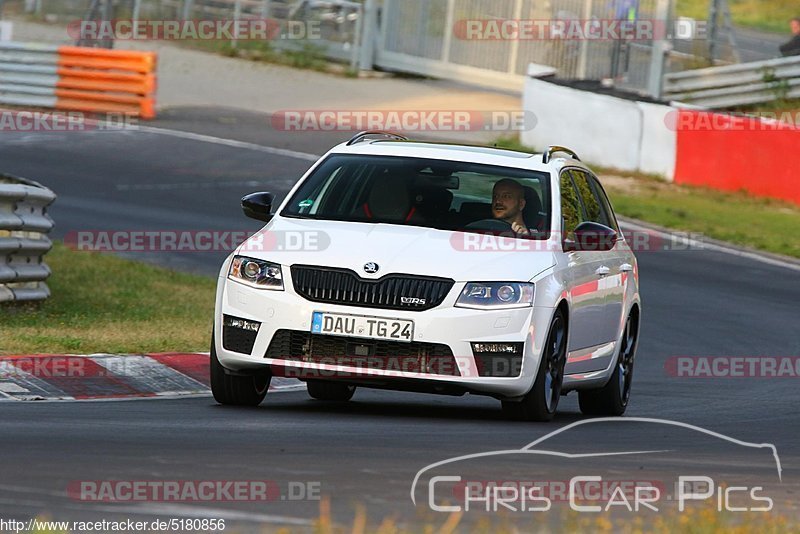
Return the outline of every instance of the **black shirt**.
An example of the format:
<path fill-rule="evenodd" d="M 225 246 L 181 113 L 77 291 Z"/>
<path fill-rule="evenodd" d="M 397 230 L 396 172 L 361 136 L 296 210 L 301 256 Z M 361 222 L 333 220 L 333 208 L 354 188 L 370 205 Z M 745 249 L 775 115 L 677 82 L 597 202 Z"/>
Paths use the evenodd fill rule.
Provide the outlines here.
<path fill-rule="evenodd" d="M 794 36 L 791 40 L 784 44 L 780 46 L 780 51 L 783 56 L 793 56 L 800 55 L 800 34 Z"/>

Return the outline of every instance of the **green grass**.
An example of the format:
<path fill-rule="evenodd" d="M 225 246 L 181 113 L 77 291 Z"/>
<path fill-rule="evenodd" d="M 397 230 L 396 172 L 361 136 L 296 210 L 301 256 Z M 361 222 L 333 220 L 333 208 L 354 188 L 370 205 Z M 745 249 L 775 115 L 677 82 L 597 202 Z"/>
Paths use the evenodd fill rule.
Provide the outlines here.
<path fill-rule="evenodd" d="M 208 351 L 213 313 L 215 279 L 179 273 L 109 255 L 73 251 L 59 243 L 45 258 L 54 273 L 48 281 L 53 296 L 39 306 L 0 306 L 0 354 L 59 353 L 194 351 Z"/>
<path fill-rule="evenodd" d="M 216 53 L 229 57 L 235 57 L 296 68 L 324 72 L 341 73 L 347 76 L 352 76 L 347 69 L 327 60 L 324 47 L 307 41 L 294 50 L 289 49 L 283 50 L 276 49 L 269 41 L 241 41 L 234 47 L 230 41 L 185 41 L 185 46 L 199 49 L 204 51 Z"/>
<path fill-rule="evenodd" d="M 736 24 L 745 27 L 787 34 L 787 41 L 789 33 L 789 22 L 791 18 L 800 16 L 800 5 L 797 0 L 729 0 L 732 18 Z M 676 15 L 689 17 L 701 20 L 707 20 L 709 13 L 710 0 L 677 0 L 676 7 Z"/>
<path fill-rule="evenodd" d="M 708 237 L 769 252 L 800 258 L 800 235 L 796 232 L 800 225 L 800 206 L 775 200 L 752 197 L 743 192 L 727 193 L 705 188 L 669 184 L 657 177 L 592 166 L 593 170 L 600 176 L 618 214 L 684 232 L 700 233 Z M 497 141 L 498 147 L 520 150 L 530 152 L 534 149 L 521 145 L 515 138 L 502 138 Z"/>
<path fill-rule="evenodd" d="M 757 104 L 737 107 L 732 110 L 732 112 L 750 113 L 763 112 L 767 112 L 776 113 L 779 120 L 788 120 L 797 126 L 800 126 L 797 119 L 800 115 L 800 99 L 787 99 L 779 98 L 771 102 Z"/>
<path fill-rule="evenodd" d="M 710 237 L 756 249 L 800 258 L 800 237 L 796 234 L 800 224 L 800 208 L 776 201 L 753 198 L 741 193 L 725 193 L 713 190 L 643 182 L 634 188 L 610 185 L 606 187 L 617 212 L 623 215 L 682 231 L 697 232 Z"/>

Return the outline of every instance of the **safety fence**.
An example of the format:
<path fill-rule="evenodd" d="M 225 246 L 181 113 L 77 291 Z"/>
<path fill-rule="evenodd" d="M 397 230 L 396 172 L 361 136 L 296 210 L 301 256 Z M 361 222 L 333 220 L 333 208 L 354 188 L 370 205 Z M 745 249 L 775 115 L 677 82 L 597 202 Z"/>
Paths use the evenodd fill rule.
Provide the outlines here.
<path fill-rule="evenodd" d="M 121 113 L 135 115 L 145 119 L 155 118 L 156 71 L 157 58 L 156 53 L 14 42 L 1 42 L 0 47 L 0 103 L 13 105 L 30 106 L 94 113 Z"/>
<path fill-rule="evenodd" d="M 141 0 L 140 18 L 152 18 L 172 7 L 180 19 L 186 20 L 231 19 L 235 20 L 270 19 L 279 25 L 284 38 L 276 38 L 269 41 L 270 46 L 279 50 L 300 50 L 311 45 L 323 55 L 331 59 L 357 65 L 363 21 L 363 5 L 360 1 L 340 0 L 299 0 L 163 0 L 159 2 Z M 308 38 L 313 32 L 313 39 Z M 234 48 L 237 43 L 232 41 Z"/>
<path fill-rule="evenodd" d="M 568 38 L 540 37 L 525 38 L 521 29 L 517 38 L 497 38 L 489 31 L 458 31 L 472 26 L 487 29 L 492 28 L 491 22 L 515 21 L 544 23 L 551 28 L 576 28 L 593 30 L 605 23 L 629 19 L 628 13 L 620 13 L 620 6 L 632 3 L 603 0 L 553 0 L 546 2 L 535 0 L 383 0 L 378 45 L 375 54 L 375 64 L 386 69 L 409 70 L 423 74 L 513 90 L 521 90 L 526 75 L 530 73 L 547 74 L 553 70 L 561 79 L 615 79 L 619 86 L 643 92 L 649 91 L 653 60 L 663 61 L 664 57 L 651 37 L 636 40 L 614 39 L 593 39 L 587 35 Z M 637 0 L 633 20 L 652 20 L 657 25 L 667 25 L 670 0 Z"/>
<path fill-rule="evenodd" d="M 340 0 L 111 0 L 103 0 L 105 9 L 98 9 L 90 14 L 90 0 L 39 0 L 29 5 L 29 11 L 45 19 L 68 23 L 81 19 L 95 20 L 101 18 L 137 20 L 190 21 L 229 20 L 244 21 L 256 19 L 268 19 L 280 25 L 281 33 L 289 38 L 270 38 L 266 44 L 276 50 L 310 50 L 322 57 L 355 65 L 359 59 L 364 5 L 362 1 Z M 230 44 L 235 48 L 243 44 L 232 38 Z M 306 37 L 311 31 L 314 35 L 313 40 Z M 95 44 L 112 46 L 113 42 Z"/>
<path fill-rule="evenodd" d="M 663 73 L 680 64 L 672 62 L 669 50 L 674 39 L 673 0 L 427 0 L 117 0 L 111 18 L 142 20 L 245 20 L 255 18 L 268 18 L 283 25 L 315 23 L 319 29 L 311 39 L 270 39 L 268 46 L 279 50 L 294 49 L 309 51 L 330 59 L 348 62 L 362 70 L 376 68 L 424 75 L 520 92 L 531 64 L 541 73 L 554 72 L 562 79 L 613 80 L 618 87 L 659 97 Z M 487 29 L 505 21 L 522 26 L 534 22 L 553 28 L 577 28 L 588 35 L 559 38 L 495 37 L 488 32 L 479 32 L 477 36 L 463 30 L 476 24 Z M 36 10 L 44 17 L 56 16 L 63 20 L 75 20 L 86 16 L 87 0 L 38 0 Z M 654 36 L 635 38 L 593 38 L 587 34 L 604 34 L 604 28 L 623 24 L 633 27 L 650 23 L 655 29 Z M 242 45 L 232 38 L 232 46 Z"/>
<path fill-rule="evenodd" d="M 44 300 L 51 295 L 45 281 L 51 275 L 51 270 L 44 262 L 44 256 L 53 246 L 46 234 L 53 228 L 54 223 L 47 213 L 47 208 L 57 197 L 52 191 L 33 181 L 6 175 L 0 175 L 0 302 L 20 302 Z"/>
<path fill-rule="evenodd" d="M 790 98 L 800 98 L 800 56 L 692 70 L 667 75 L 665 79 L 665 97 L 669 99 L 715 109 L 755 104 Z"/>

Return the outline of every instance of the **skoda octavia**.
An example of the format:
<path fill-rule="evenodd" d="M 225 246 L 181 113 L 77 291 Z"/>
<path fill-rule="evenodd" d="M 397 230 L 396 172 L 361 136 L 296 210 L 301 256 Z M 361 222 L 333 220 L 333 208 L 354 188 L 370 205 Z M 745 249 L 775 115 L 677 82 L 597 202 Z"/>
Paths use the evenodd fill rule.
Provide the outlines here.
<path fill-rule="evenodd" d="M 245 214 L 268 224 L 227 258 L 219 275 L 211 353 L 211 384 L 214 397 L 221 404 L 259 405 L 267 394 L 272 377 L 295 377 L 305 382 L 310 397 L 325 401 L 349 401 L 358 387 L 456 395 L 475 394 L 495 397 L 511 418 L 538 421 L 552 420 L 561 396 L 576 391 L 583 414 L 622 415 L 629 402 L 641 314 L 637 264 L 599 180 L 571 149 L 553 146 L 540 155 L 493 148 L 418 142 L 384 132 L 365 132 L 328 152 L 302 177 L 275 210 L 270 193 L 254 193 L 241 200 Z"/>

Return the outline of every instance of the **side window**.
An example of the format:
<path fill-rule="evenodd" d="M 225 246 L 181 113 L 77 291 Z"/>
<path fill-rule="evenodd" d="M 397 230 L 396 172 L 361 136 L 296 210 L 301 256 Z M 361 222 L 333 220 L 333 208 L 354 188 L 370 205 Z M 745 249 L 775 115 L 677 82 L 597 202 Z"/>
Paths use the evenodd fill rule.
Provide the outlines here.
<path fill-rule="evenodd" d="M 573 239 L 573 234 L 575 229 L 580 223 L 584 221 L 581 205 L 572 179 L 569 172 L 562 172 L 560 180 L 561 198 L 562 228 L 562 239 Z"/>
<path fill-rule="evenodd" d="M 590 177 L 586 172 L 575 170 L 570 171 L 573 177 L 575 183 L 585 210 L 586 216 L 588 221 L 600 223 L 606 226 L 613 227 L 605 210 L 602 201 L 597 192 L 590 182 Z"/>
<path fill-rule="evenodd" d="M 606 216 L 610 223 L 608 226 L 615 230 L 618 234 L 620 231 L 619 226 L 607 195 L 599 181 L 592 175 L 589 176 L 592 186 L 601 202 L 601 206 L 605 212 Z"/>

